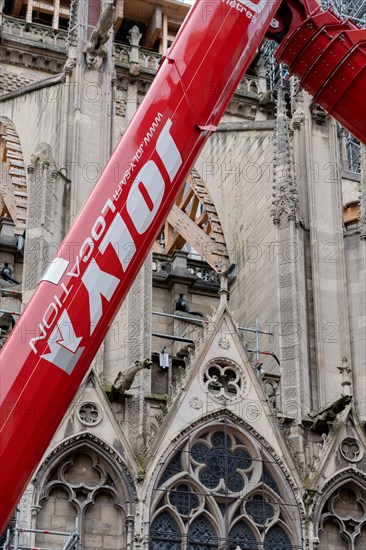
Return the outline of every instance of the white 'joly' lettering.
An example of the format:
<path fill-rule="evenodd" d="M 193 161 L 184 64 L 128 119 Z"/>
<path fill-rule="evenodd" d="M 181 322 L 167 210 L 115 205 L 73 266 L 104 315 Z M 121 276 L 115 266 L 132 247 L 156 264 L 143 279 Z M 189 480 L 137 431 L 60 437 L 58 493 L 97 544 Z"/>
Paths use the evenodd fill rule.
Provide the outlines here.
<path fill-rule="evenodd" d="M 135 229 L 140 235 L 146 232 L 152 224 L 161 205 L 166 185 L 165 178 L 155 161 L 150 159 L 139 171 L 129 191 L 126 204 L 128 214 Z M 41 356 L 70 375 L 73 370 L 84 348 L 78 348 L 83 337 L 77 338 L 68 313 L 64 311 L 48 339 L 49 353 Z M 136 245 L 126 224 L 121 215 L 117 212 L 102 239 L 102 235 L 106 226 L 104 218 L 99 216 L 93 227 L 92 236 L 95 241 L 101 239 L 98 249 L 103 255 L 111 244 L 124 272 L 126 271 L 136 252 Z M 90 321 L 90 335 L 94 332 L 102 316 L 102 297 L 110 301 L 117 289 L 120 282 L 119 278 L 101 269 L 93 257 L 81 278 L 88 293 Z M 172 121 L 168 118 L 157 140 L 156 151 L 172 183 L 182 164 L 182 158 L 177 146 L 170 132 Z M 83 244 L 81 258 L 84 262 L 88 261 L 94 249 L 94 242 L 89 236 Z M 46 337 L 44 326 L 39 324 L 41 335 L 31 340 L 30 345 L 36 354 L 35 342 Z M 80 266 L 78 260 L 69 276 L 77 277 L 80 273 Z M 46 311 L 55 318 L 55 312 L 48 307 Z M 113 213 L 116 207 L 112 204 L 111 209 Z"/>

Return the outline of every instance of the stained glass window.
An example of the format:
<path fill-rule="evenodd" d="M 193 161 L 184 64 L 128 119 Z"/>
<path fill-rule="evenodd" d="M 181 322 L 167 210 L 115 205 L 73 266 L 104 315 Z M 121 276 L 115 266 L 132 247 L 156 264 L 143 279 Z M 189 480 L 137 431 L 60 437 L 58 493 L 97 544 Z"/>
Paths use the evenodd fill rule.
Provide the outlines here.
<path fill-rule="evenodd" d="M 218 547 L 217 542 L 217 536 L 214 531 L 213 527 L 207 518 L 203 517 L 199 517 L 190 525 L 188 533 L 188 550 L 201 550 L 214 549 Z"/>
<path fill-rule="evenodd" d="M 265 537 L 264 546 L 264 550 L 292 550 L 293 547 L 290 541 L 288 536 L 280 526 L 276 525 L 271 528 L 268 532 Z"/>
<path fill-rule="evenodd" d="M 176 522 L 169 513 L 163 511 L 154 521 L 150 530 L 150 550 L 180 550 L 180 538 L 181 540 L 180 531 Z"/>
<path fill-rule="evenodd" d="M 265 465 L 264 467 L 263 465 L 262 482 L 265 483 L 267 485 L 274 491 L 278 494 L 280 494 L 280 492 L 272 476 Z"/>
<path fill-rule="evenodd" d="M 151 541 L 149 550 L 207 550 L 211 549 L 240 550 L 300 550 L 301 546 L 294 546 L 291 539 L 297 537 L 301 527 L 300 517 L 291 523 L 296 508 L 296 501 L 291 503 L 291 508 L 287 507 L 281 490 L 288 483 L 274 459 L 251 435 L 245 435 L 234 426 L 224 420 L 203 429 L 198 429 L 177 448 L 176 455 L 170 458 L 167 465 L 160 475 L 156 490 L 161 492 L 154 499 L 155 504 L 152 513 L 158 514 L 151 527 Z M 292 493 L 287 489 L 286 498 Z M 179 481 L 176 475 L 179 471 Z"/>
<path fill-rule="evenodd" d="M 171 504 L 175 507 L 179 514 L 186 516 L 190 515 L 193 510 L 197 508 L 199 504 L 199 500 L 197 496 L 188 489 L 190 488 L 186 485 L 179 485 L 176 489 L 170 492 L 169 499 Z"/>
<path fill-rule="evenodd" d="M 229 535 L 229 546 L 230 550 L 236 550 L 237 547 L 248 549 L 256 549 L 258 548 L 256 540 L 254 535 L 252 531 L 248 525 L 241 521 L 234 526 Z"/>
<path fill-rule="evenodd" d="M 161 484 L 165 483 L 166 481 L 178 473 L 181 472 L 182 468 L 181 461 L 181 453 L 179 452 L 178 451 L 170 461 L 168 465 L 165 469 L 163 475 L 161 476 L 160 483 Z"/>
<path fill-rule="evenodd" d="M 252 500 L 248 501 L 245 506 L 248 515 L 252 517 L 253 521 L 257 524 L 262 526 L 266 524 L 268 520 L 272 518 L 274 514 L 274 508 L 270 504 L 266 502 L 261 495 L 255 495 Z"/>

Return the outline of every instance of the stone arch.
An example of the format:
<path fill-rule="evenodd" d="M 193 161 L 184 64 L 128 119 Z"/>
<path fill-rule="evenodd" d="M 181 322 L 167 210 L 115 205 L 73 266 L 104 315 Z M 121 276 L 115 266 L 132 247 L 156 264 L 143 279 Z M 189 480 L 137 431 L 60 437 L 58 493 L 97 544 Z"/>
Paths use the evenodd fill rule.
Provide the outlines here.
<path fill-rule="evenodd" d="M 26 169 L 21 145 L 19 137 L 13 122 L 8 117 L 0 117 L 0 152 L 1 170 L 0 193 L 0 217 L 11 217 L 14 224 L 14 232 L 16 236 L 22 236 L 25 230 L 26 225 L 28 193 L 26 177 Z"/>
<path fill-rule="evenodd" d="M 127 546 L 127 541 L 132 538 L 133 526 L 127 519 L 134 516 L 137 498 L 133 478 L 122 458 L 110 445 L 92 434 L 85 432 L 64 441 L 46 457 L 39 469 L 34 480 L 35 491 L 32 508 L 39 511 L 34 525 L 39 529 L 50 529 L 71 532 L 77 527 L 81 538 L 82 548 L 98 544 L 100 548 L 116 549 Z M 52 549 L 59 548 L 60 543 L 57 537 L 40 533 L 36 538 L 36 544 Z"/>
<path fill-rule="evenodd" d="M 340 472 L 329 480 L 322 490 L 320 498 L 314 511 L 315 536 L 318 541 L 318 550 L 326 550 L 331 547 L 335 550 L 344 550 L 363 548 L 366 532 L 366 497 L 365 482 L 366 476 L 354 470 L 349 469 Z"/>
<path fill-rule="evenodd" d="M 151 549 L 165 550 L 164 536 L 159 538 L 166 513 L 180 530 L 177 545 L 180 550 L 181 541 L 189 541 L 192 531 L 198 538 L 193 542 L 203 548 L 219 548 L 223 545 L 235 549 L 244 545 L 248 548 L 279 548 L 289 550 L 301 548 L 301 518 L 294 492 L 275 454 L 240 421 L 240 425 L 221 412 L 220 417 L 212 415 L 186 430 L 170 447 L 159 462 L 150 491 L 150 504 L 149 519 L 152 526 Z"/>

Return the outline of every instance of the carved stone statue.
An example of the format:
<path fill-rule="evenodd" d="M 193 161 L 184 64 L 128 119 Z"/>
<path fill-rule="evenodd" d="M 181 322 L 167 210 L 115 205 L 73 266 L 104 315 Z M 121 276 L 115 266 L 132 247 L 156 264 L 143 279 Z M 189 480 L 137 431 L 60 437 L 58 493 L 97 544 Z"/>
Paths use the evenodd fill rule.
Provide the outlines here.
<path fill-rule="evenodd" d="M 111 387 L 109 394 L 109 398 L 111 402 L 117 401 L 124 395 L 126 391 L 130 389 L 132 385 L 136 375 L 140 370 L 145 369 L 150 369 L 152 362 L 150 359 L 146 359 L 143 361 L 136 360 L 134 364 L 130 367 L 126 373 L 119 372 L 116 378 Z"/>
<path fill-rule="evenodd" d="M 114 19 L 114 7 L 113 3 L 108 3 L 103 10 L 99 20 L 91 35 L 90 39 L 85 48 L 86 60 L 86 65 L 90 68 L 96 64 L 98 58 L 102 59 L 107 56 L 107 51 L 104 47 L 104 45 L 108 40 L 110 36 L 109 32 L 113 25 Z"/>

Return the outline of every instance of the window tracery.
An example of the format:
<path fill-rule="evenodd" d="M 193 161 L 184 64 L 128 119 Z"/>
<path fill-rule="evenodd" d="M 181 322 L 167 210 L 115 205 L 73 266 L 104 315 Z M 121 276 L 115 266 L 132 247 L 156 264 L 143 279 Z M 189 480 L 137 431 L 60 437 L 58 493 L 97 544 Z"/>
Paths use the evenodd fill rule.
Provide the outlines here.
<path fill-rule="evenodd" d="M 73 532 L 77 526 L 80 536 L 80 541 L 83 548 L 95 547 L 115 549 L 121 548 L 125 535 L 125 507 L 119 489 L 115 482 L 116 476 L 108 464 L 95 452 L 88 448 L 80 448 L 71 452 L 52 468 L 47 476 L 39 501 L 40 509 L 37 519 L 37 529 L 49 529 L 51 524 L 54 529 L 67 532 Z M 59 548 L 59 541 L 55 541 L 55 537 L 45 534 L 37 534 L 36 543 L 51 550 Z"/>
<path fill-rule="evenodd" d="M 347 437 L 343 439 L 340 445 L 340 450 L 343 457 L 350 462 L 358 462 L 364 457 L 364 453 L 360 446 L 359 442 L 355 439 L 351 437 Z"/>
<path fill-rule="evenodd" d="M 102 418 L 102 415 L 98 407 L 95 403 L 86 402 L 79 406 L 78 410 L 77 415 L 81 423 L 89 426 L 91 425 L 95 425 L 101 422 Z"/>
<path fill-rule="evenodd" d="M 176 449 L 168 459 L 158 478 L 154 493 L 151 513 L 150 550 L 197 550 L 220 549 L 224 547 L 228 550 L 248 549 L 295 550 L 299 547 L 300 522 L 294 498 L 281 471 L 270 456 L 253 437 L 242 433 L 225 418 L 219 422 L 198 430 Z"/>
<path fill-rule="evenodd" d="M 328 499 L 323 507 L 320 519 L 319 538 L 320 541 L 319 550 L 327 550 L 332 547 L 336 550 L 354 550 L 365 547 L 366 535 L 366 491 L 352 483 L 340 486 Z"/>
<path fill-rule="evenodd" d="M 231 401 L 236 401 L 242 399 L 244 395 L 247 386 L 247 382 L 244 373 L 233 361 L 222 358 L 221 358 L 210 361 L 205 368 L 203 378 L 203 382 L 206 390 L 215 400 L 222 401 L 230 400 Z"/>

